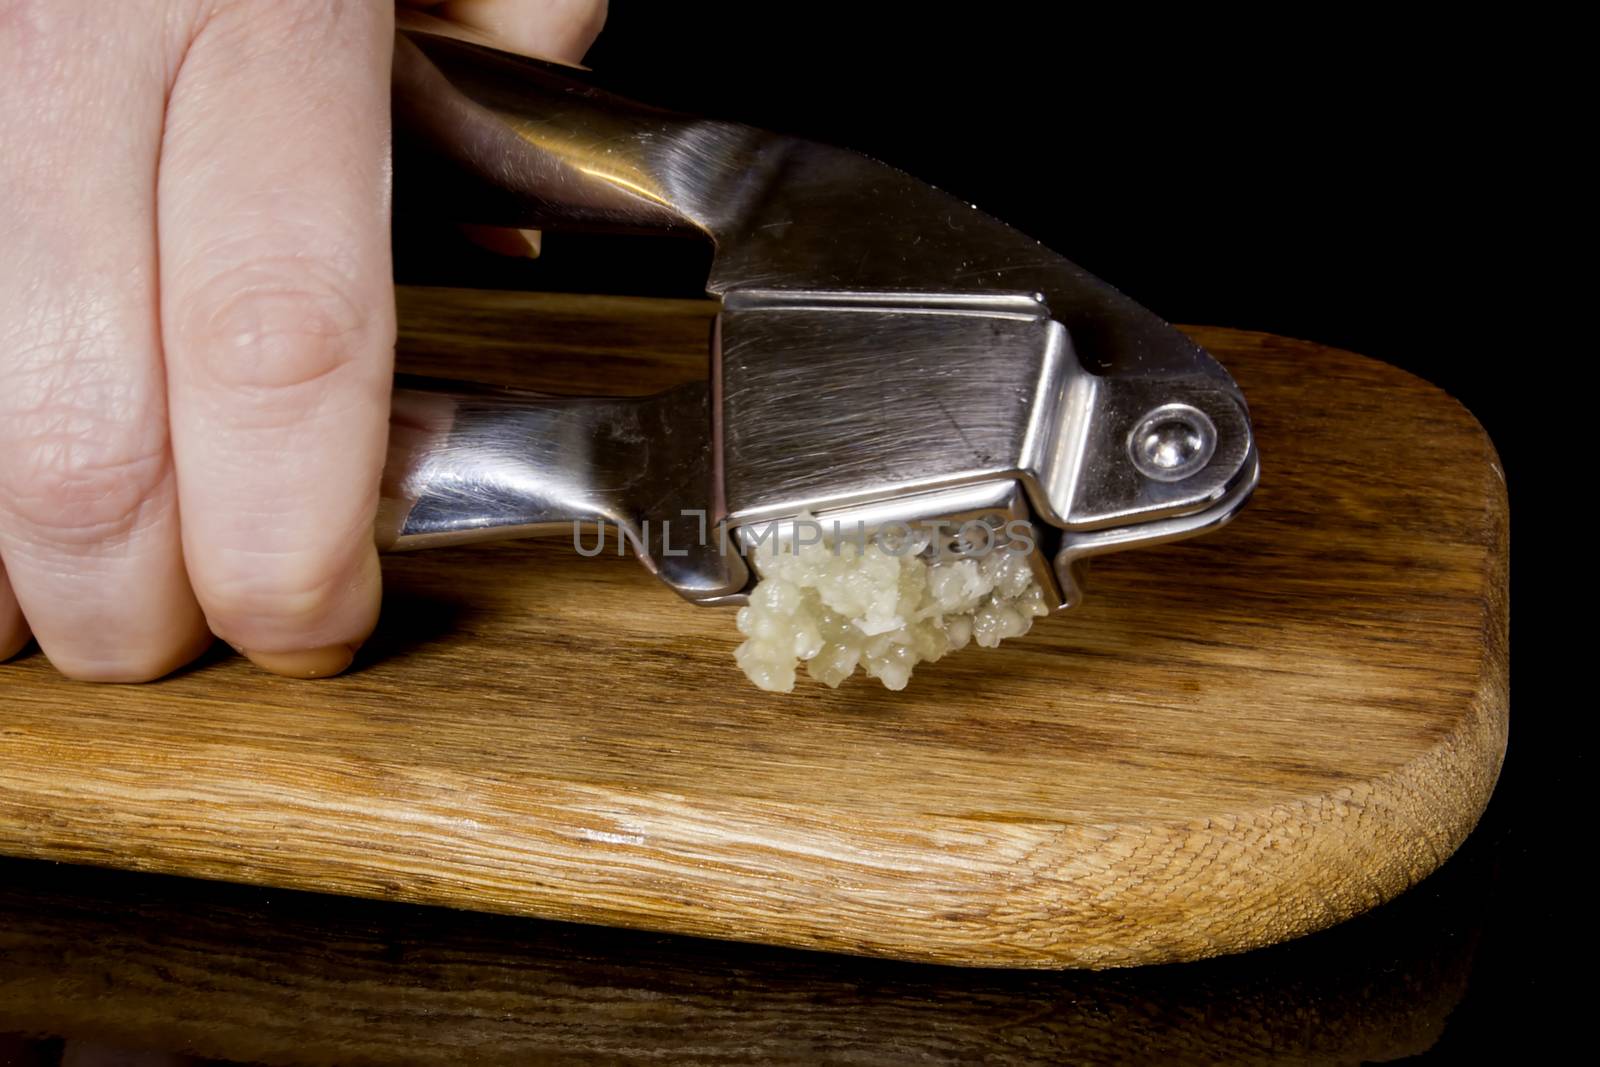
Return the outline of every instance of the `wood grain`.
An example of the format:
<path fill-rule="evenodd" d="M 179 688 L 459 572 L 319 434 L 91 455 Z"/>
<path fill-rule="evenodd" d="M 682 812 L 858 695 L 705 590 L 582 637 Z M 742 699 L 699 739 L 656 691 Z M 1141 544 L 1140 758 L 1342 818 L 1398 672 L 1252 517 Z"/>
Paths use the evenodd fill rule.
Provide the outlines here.
<path fill-rule="evenodd" d="M 1388 899 L 1442 863 L 1476 823 L 1497 777 L 1506 739 L 1506 500 L 1495 453 L 1474 419 L 1446 395 L 1403 372 L 1348 353 L 1259 334 L 1205 328 L 1190 331 L 1231 369 L 1250 398 L 1264 462 L 1263 487 L 1238 522 L 1205 540 L 1098 561 L 1086 605 L 993 652 L 966 651 L 923 671 L 902 695 L 860 681 L 778 697 L 754 691 L 732 665 L 732 615 L 686 605 L 626 558 L 580 559 L 565 542 L 498 545 L 390 558 L 384 623 L 351 675 L 315 684 L 273 678 L 222 655 L 155 686 L 112 689 L 64 682 L 37 654 L 0 670 L 0 850 L 19 855 L 936 962 L 1037 967 L 1130 965 L 1235 952 L 1323 928 Z M 708 304 L 413 290 L 401 294 L 407 369 L 571 391 L 644 391 L 703 373 Z"/>
<path fill-rule="evenodd" d="M 14 860 L 0 860 L 0 1063 L 6 1063 L 6 1032 L 265 1064 L 403 1065 L 628 1063 L 839 1064 L 1348 1064 L 1391 1061 L 1433 1048 L 1468 988 L 1491 888 L 1492 857 L 1470 847 L 1415 892 L 1333 931 L 1262 951 L 1181 966 L 1094 971 L 970 970 L 850 957 Z"/>

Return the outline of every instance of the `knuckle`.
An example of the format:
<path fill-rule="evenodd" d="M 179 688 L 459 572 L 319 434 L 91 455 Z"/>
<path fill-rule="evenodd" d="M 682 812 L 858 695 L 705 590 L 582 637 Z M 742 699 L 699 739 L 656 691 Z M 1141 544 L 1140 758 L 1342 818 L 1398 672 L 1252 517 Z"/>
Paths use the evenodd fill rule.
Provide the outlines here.
<path fill-rule="evenodd" d="M 256 394 L 296 393 L 324 384 L 358 366 L 377 338 L 377 314 L 352 296 L 354 285 L 300 267 L 298 280 L 287 270 L 265 270 L 259 266 L 219 276 L 192 297 L 179 312 L 176 333 L 185 356 L 205 384 L 229 391 Z"/>
<path fill-rule="evenodd" d="M 158 442 L 148 428 L 107 426 L 104 417 L 93 412 L 69 409 L 34 413 L 20 439 L 10 442 L 11 457 L 0 468 L 0 494 L 10 514 L 34 533 L 60 544 L 95 544 L 128 536 L 149 516 L 151 502 L 158 500 L 172 470 L 163 434 Z"/>
<path fill-rule="evenodd" d="M 130 370 L 129 352 L 141 349 L 137 332 L 93 314 L 91 302 L 40 300 L 0 346 L 0 508 L 24 527 L 21 532 L 57 545 L 87 545 L 114 539 L 133 530 L 161 496 L 171 474 L 164 401 L 157 382 Z"/>
<path fill-rule="evenodd" d="M 166 471 L 166 456 L 139 456 L 124 460 L 73 457 L 71 448 L 44 447 L 36 451 L 42 461 L 24 474 L 20 488 L 12 494 L 13 513 L 35 530 L 50 533 L 60 542 L 95 543 L 126 537 L 139 527 Z"/>

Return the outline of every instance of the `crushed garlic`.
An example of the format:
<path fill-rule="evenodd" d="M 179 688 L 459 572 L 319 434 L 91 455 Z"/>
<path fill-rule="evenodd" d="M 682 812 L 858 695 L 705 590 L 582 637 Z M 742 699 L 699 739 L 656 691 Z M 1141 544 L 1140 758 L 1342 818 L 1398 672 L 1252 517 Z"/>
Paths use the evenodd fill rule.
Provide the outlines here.
<path fill-rule="evenodd" d="M 897 555 L 873 540 L 841 540 L 796 545 L 793 541 L 759 546 L 750 553 L 761 578 L 737 617 L 738 628 L 747 638 L 735 652 L 736 661 L 750 680 L 765 691 L 792 692 L 799 661 L 804 661 L 811 677 L 835 688 L 859 667 L 891 690 L 904 689 L 917 663 L 936 660 L 975 641 L 985 648 L 1029 631 L 1034 618 L 1049 614 L 1044 593 L 1031 572 L 1028 553 L 1002 547 L 962 559 L 935 559 L 925 537 Z"/>

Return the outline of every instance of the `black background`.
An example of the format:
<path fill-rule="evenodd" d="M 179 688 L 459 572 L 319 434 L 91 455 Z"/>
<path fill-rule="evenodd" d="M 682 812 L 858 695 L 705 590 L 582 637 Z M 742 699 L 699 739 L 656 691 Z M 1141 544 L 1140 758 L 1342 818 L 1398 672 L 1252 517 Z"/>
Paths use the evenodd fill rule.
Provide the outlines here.
<path fill-rule="evenodd" d="M 1547 104 L 1528 68 L 1529 28 L 1453 16 L 1449 21 L 1306 11 L 1222 22 L 1211 8 L 1187 16 L 1160 9 L 1114 18 L 1073 5 L 664 4 L 618 1 L 588 61 L 598 82 L 637 99 L 846 145 L 898 166 L 983 208 L 1100 275 L 1170 321 L 1260 329 L 1343 347 L 1396 364 L 1436 383 L 1461 400 L 1491 433 L 1508 472 L 1515 540 L 1524 544 L 1531 497 L 1522 408 L 1536 369 L 1549 366 L 1547 264 L 1521 242 L 1553 196 L 1540 162 Z M 1438 901 L 1443 937 L 1466 920 L 1453 894 L 1490 886 L 1468 910 L 1483 932 L 1471 990 L 1436 1051 L 1448 1057 L 1555 1036 L 1568 980 L 1546 964 L 1573 949 L 1549 930 L 1575 904 L 1567 849 L 1553 863 L 1544 834 L 1557 788 L 1582 776 L 1582 763 L 1557 714 L 1533 685 L 1547 682 L 1544 642 L 1531 638 L 1514 601 L 1514 717 L 1508 764 L 1487 817 L 1456 861 L 1411 894 Z M 689 295 L 699 292 L 694 257 L 628 242 L 589 244 L 548 235 L 542 260 L 518 267 L 525 286 Z M 402 280 L 442 281 L 437 236 L 397 242 Z M 449 281 L 472 276 L 475 253 L 461 245 Z"/>
<path fill-rule="evenodd" d="M 1511 240 L 1539 215 L 1550 192 L 1532 171 L 1542 132 L 1526 69 L 1509 61 L 1520 47 L 1516 26 L 1307 15 L 1226 22 L 1164 11 L 1113 17 L 1087 6 L 1026 3 L 954 6 L 703 2 L 679 4 L 618 0 L 587 61 L 599 83 L 634 99 L 841 144 L 888 162 L 985 209 L 1108 280 L 1170 321 L 1260 329 L 1348 348 L 1412 369 L 1458 397 L 1488 427 L 1509 467 L 1518 466 L 1507 359 L 1531 354 L 1505 332 L 1518 322 L 1517 295 L 1543 264 L 1525 262 Z M 692 253 L 548 234 L 543 261 L 527 267 L 520 281 L 541 287 L 693 295 L 701 291 Z M 472 277 L 472 256 L 439 258 L 437 234 L 402 236 L 399 267 L 406 280 Z M 505 277 L 504 266 L 477 265 L 480 276 Z"/>
<path fill-rule="evenodd" d="M 1227 16 L 1212 7 L 1131 9 L 1043 3 L 929 4 L 613 1 L 609 25 L 588 58 L 597 82 L 643 101 L 846 145 L 903 168 L 1035 236 L 1172 321 L 1265 330 L 1351 349 L 1399 365 L 1447 389 L 1484 423 L 1505 462 L 1516 544 L 1541 548 L 1514 561 L 1513 729 L 1506 767 L 1483 823 L 1454 857 L 1403 897 L 1331 930 L 1241 957 L 1100 976 L 967 972 L 576 927 L 10 860 L 0 861 L 0 931 L 12 913 L 34 930 L 64 913 L 64 930 L 114 931 L 113 943 L 184 944 L 191 924 L 225 947 L 261 945 L 267 959 L 284 944 L 438 944 L 572 962 L 574 975 L 635 981 L 634 964 L 660 973 L 664 1009 L 674 991 L 724 988 L 804 997 L 808 980 L 862 1001 L 924 999 L 931 1034 L 944 1007 L 969 992 L 1086 1011 L 1125 984 L 1175 1029 L 1231 1016 L 1219 998 L 1281 1005 L 1310 1034 L 1378 997 L 1412 1012 L 1429 998 L 1415 987 L 1470 956 L 1473 977 L 1431 1055 L 1450 1062 L 1515 1052 L 1518 1063 L 1564 1060 L 1566 1032 L 1587 1029 L 1590 819 L 1565 797 L 1586 775 L 1589 698 L 1562 686 L 1560 628 L 1586 638 L 1589 589 L 1579 507 L 1567 506 L 1568 536 L 1542 545 L 1534 466 L 1583 492 L 1590 404 L 1574 371 L 1587 362 L 1583 330 L 1559 327 L 1563 310 L 1587 310 L 1568 260 L 1583 247 L 1556 146 L 1590 140 L 1593 121 L 1567 118 L 1565 79 L 1582 70 L 1561 47 L 1578 29 L 1493 9 L 1417 15 L 1290 5 Z M 404 173 L 397 174 L 396 265 L 398 281 L 671 295 L 698 295 L 707 256 L 685 242 L 548 235 L 540 260 L 510 260 L 481 251 L 407 199 Z M 320 974 L 315 950 L 303 973 Z"/>

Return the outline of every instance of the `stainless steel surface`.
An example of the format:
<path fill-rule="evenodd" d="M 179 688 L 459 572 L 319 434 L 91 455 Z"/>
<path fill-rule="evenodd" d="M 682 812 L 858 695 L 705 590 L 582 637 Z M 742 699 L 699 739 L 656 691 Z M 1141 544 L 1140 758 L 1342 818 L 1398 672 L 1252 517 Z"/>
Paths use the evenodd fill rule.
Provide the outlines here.
<path fill-rule="evenodd" d="M 408 549 L 557 533 L 575 537 L 575 527 L 597 526 L 625 539 L 643 564 L 684 596 L 712 603 L 743 590 L 748 578 L 742 558 L 727 546 L 726 533 L 707 519 L 719 509 L 714 499 L 708 389 L 690 385 L 645 398 L 549 398 L 503 390 L 466 391 L 452 384 L 403 381 L 395 394 L 378 539 L 385 548 Z"/>
<path fill-rule="evenodd" d="M 1230 521 L 1244 505 L 1259 481 L 1259 460 L 1252 450 L 1242 474 L 1214 505 L 1199 512 L 1141 523 L 1084 531 L 1064 531 L 1055 559 L 1055 568 L 1063 593 L 1061 608 L 1071 608 L 1081 601 L 1084 589 L 1085 562 L 1092 556 L 1139 547 L 1147 547 L 1184 539 L 1211 531 Z"/>
<path fill-rule="evenodd" d="M 1059 537 L 1050 526 L 1036 523 L 1021 485 L 1015 481 L 1003 480 L 972 483 L 928 493 L 898 496 L 884 500 L 811 513 L 825 535 L 839 543 L 854 542 L 873 532 L 898 526 L 924 530 L 936 524 L 957 535 L 969 521 L 978 521 L 1005 532 L 1017 521 L 1027 524 L 1033 544 L 1027 549 L 1033 574 L 1048 598 L 1058 604 L 1066 600 L 1066 592 L 1060 585 L 1053 557 L 1059 546 Z M 743 523 L 736 528 L 737 544 L 758 570 L 761 552 L 774 551 L 791 538 L 795 516 Z M 1007 547 L 1002 542 L 1015 540 L 1008 535 L 981 547 L 984 551 Z"/>
<path fill-rule="evenodd" d="M 427 33 L 410 33 L 396 41 L 396 134 L 414 168 L 405 175 L 464 221 L 507 226 L 579 227 L 699 233 L 715 245 L 707 292 L 723 297 L 708 397 L 537 406 L 531 401 L 455 402 L 447 431 L 394 460 L 407 495 L 390 522 L 397 548 L 528 533 L 574 519 L 624 521 L 640 534 L 675 509 L 705 510 L 712 529 L 864 507 L 888 521 L 966 486 L 1022 490 L 1032 517 L 1050 530 L 1061 603 L 1077 599 L 1082 559 L 1093 554 L 1189 535 L 1225 522 L 1248 497 L 1259 471 L 1243 397 L 1221 367 L 1189 339 L 1100 280 L 978 210 L 885 165 L 849 152 L 725 122 L 674 115 L 608 96 L 564 69 Z M 725 603 L 744 576 L 716 536 L 684 558 L 644 549 L 643 560 L 692 600 Z M 1144 425 L 1161 410 L 1186 413 L 1183 420 Z"/>
<path fill-rule="evenodd" d="M 1069 379 L 1080 375 L 1066 332 L 1029 293 L 947 302 L 938 294 L 834 294 L 814 292 L 742 291 L 726 296 L 714 343 L 713 377 L 720 387 L 719 430 L 729 521 L 738 523 L 830 508 L 1037 470 L 1052 451 L 1058 404 Z"/>

